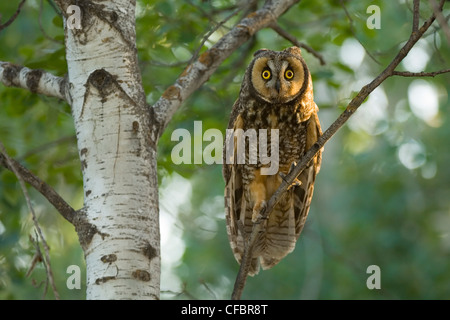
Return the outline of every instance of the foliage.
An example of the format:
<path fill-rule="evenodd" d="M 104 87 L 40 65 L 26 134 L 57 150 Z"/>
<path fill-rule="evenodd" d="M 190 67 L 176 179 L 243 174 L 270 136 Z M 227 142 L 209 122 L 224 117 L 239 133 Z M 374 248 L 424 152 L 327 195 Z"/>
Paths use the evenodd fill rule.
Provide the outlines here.
<path fill-rule="evenodd" d="M 450 177 L 449 74 L 431 78 L 390 78 L 374 92 L 350 121 L 325 147 L 323 166 L 318 178 L 308 221 L 295 250 L 274 268 L 249 279 L 243 297 L 251 299 L 439 299 L 449 298 L 450 240 Z M 238 269 L 227 240 L 223 208 L 223 182 L 220 165 L 192 164 L 175 165 L 171 160 L 171 150 L 178 143 L 170 138 L 176 128 L 187 128 L 194 136 L 194 121 L 202 121 L 202 133 L 213 127 L 224 132 L 231 107 L 238 94 L 243 73 L 255 50 L 262 47 L 280 50 L 292 44 L 266 28 L 231 56 L 206 83 L 189 99 L 175 116 L 159 142 L 159 169 L 163 273 L 161 287 L 164 299 L 185 298 L 213 299 L 229 298 Z M 329 126 L 356 91 L 378 74 L 392 59 L 411 31 L 411 1 L 344 1 L 348 16 L 339 1 L 302 1 L 278 20 L 280 26 L 324 56 L 325 66 L 303 49 L 304 55 L 313 76 L 315 94 L 323 129 Z M 69 105 L 15 88 L 0 87 L 0 138 L 10 154 L 51 185 L 75 208 L 81 208 L 83 199 L 82 180 Z M 165 89 L 173 83 L 202 42 L 205 34 L 233 12 L 234 1 L 162 1 L 140 0 L 137 12 L 137 41 L 143 81 L 149 104 L 154 103 Z M 39 264 L 28 279 L 25 275 L 35 251 L 28 237 L 35 232 L 16 177 L 0 168 L 0 299 L 40 299 L 44 289 L 34 287 L 46 278 L 43 266 Z M 62 21 L 50 5 L 45 4 L 41 20 L 45 35 L 38 24 L 39 1 L 28 1 L 17 20 L 0 34 L 0 60 L 48 70 L 58 75 L 65 74 Z M 84 283 L 81 290 L 70 290 L 66 288 L 67 267 L 73 264 L 85 268 L 75 231 L 40 195 L 30 189 L 33 204 L 51 249 L 51 261 L 61 299 L 80 299 L 84 297 Z M 432 29 L 400 66 L 409 71 L 433 71 L 449 67 L 450 48 L 440 31 Z M 381 7 L 381 29 L 369 30 L 366 25 L 367 7 L 372 4 Z M 366 288 L 367 268 L 377 264 L 381 270 L 381 290 Z M 205 43 L 206 48 L 213 43 L 242 17 L 238 13 L 215 31 Z M 3 20 L 15 13 L 16 3 L 4 1 L 0 5 Z M 423 1 L 421 7 L 425 17 L 431 11 Z M 50 291 L 45 298 L 54 298 Z M 211 142 L 203 141 L 203 148 Z"/>

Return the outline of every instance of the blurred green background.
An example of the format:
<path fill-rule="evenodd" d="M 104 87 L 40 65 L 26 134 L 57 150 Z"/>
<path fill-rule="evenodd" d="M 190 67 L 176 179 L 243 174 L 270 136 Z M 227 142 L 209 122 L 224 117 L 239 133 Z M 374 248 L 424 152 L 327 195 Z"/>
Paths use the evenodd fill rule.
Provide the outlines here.
<path fill-rule="evenodd" d="M 450 299 L 450 291 L 450 75 L 446 74 L 431 78 L 390 77 L 374 92 L 349 121 L 326 146 L 308 221 L 294 251 L 274 268 L 248 279 L 242 298 L 251 299 Z M 270 29 L 263 29 L 228 58 L 204 85 L 191 96 L 176 114 L 159 143 L 158 169 L 160 189 L 162 268 L 161 299 L 226 299 L 230 297 L 238 267 L 229 246 L 225 227 L 221 165 L 175 165 L 171 160 L 171 150 L 179 142 L 171 141 L 171 133 L 178 128 L 188 129 L 193 136 L 194 121 L 202 121 L 202 129 L 216 128 L 224 132 L 232 105 L 237 97 L 244 72 L 253 52 L 262 47 L 279 50 L 292 45 Z M 322 66 L 312 54 L 302 51 L 313 77 L 315 97 L 324 131 L 336 119 L 356 92 L 385 68 L 408 38 L 411 30 L 412 1 L 304 1 L 297 4 L 278 20 L 279 26 L 324 56 L 326 64 Z M 82 180 L 70 107 L 61 101 L 0 85 L 0 138 L 11 155 L 52 186 L 77 210 L 83 205 Z M 173 83 L 203 40 L 204 35 L 234 11 L 239 1 L 168 0 L 164 1 L 137 0 L 137 42 L 143 80 L 149 104 L 154 103 L 165 89 Z M 34 252 L 29 236 L 35 236 L 33 223 L 16 178 L 7 170 L 0 168 L 0 299 L 54 299 L 50 289 L 44 298 L 45 271 L 41 263 L 26 277 Z M 48 1 L 27 0 L 17 20 L 0 33 L 0 60 L 47 70 L 59 76 L 66 74 L 62 20 Z M 51 263 L 61 299 L 85 299 L 85 264 L 75 231 L 40 194 L 29 188 L 35 211 L 50 247 Z M 398 68 L 412 72 L 441 70 L 449 67 L 450 47 L 435 23 Z M 242 17 L 243 10 L 211 34 L 201 52 L 212 45 Z M 80 290 L 67 288 L 67 268 L 71 265 L 81 266 L 82 285 Z M 378 265 L 381 272 L 381 289 L 369 290 L 366 285 L 369 265 Z M 381 29 L 369 29 L 365 23 L 371 14 L 366 12 L 368 5 L 380 6 Z M 3 24 L 15 11 L 19 1 L 1 1 L 0 12 Z M 421 1 L 421 23 L 431 12 L 427 1 Z"/>

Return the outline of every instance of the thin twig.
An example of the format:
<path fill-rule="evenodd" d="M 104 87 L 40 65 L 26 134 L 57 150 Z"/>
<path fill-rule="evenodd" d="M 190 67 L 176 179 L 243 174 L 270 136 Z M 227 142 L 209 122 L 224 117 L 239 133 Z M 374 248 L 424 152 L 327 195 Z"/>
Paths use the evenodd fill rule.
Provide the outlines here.
<path fill-rule="evenodd" d="M 217 296 L 216 295 L 207 284 L 205 280 L 201 279 L 199 281 L 211 295 L 214 300 L 217 300 Z"/>
<path fill-rule="evenodd" d="M 437 3 L 436 0 L 429 0 L 431 6 L 438 22 L 446 38 L 449 45 L 450 45 L 450 28 L 447 22 L 447 20 L 443 15 L 441 11 L 440 11 Z"/>
<path fill-rule="evenodd" d="M 56 6 L 53 0 L 47 0 L 47 1 L 51 7 L 52 7 L 56 14 L 60 16 L 61 17 L 63 17 L 61 10 Z"/>
<path fill-rule="evenodd" d="M 229 85 L 233 80 L 236 76 L 237 72 L 237 70 L 241 70 L 245 65 L 247 61 L 247 59 L 250 54 L 250 53 L 254 51 L 254 46 L 256 43 L 256 37 L 252 37 L 238 54 L 238 58 L 231 63 L 229 68 L 227 69 L 230 70 L 230 71 L 228 75 L 224 77 L 221 81 L 220 88 L 223 88 Z"/>
<path fill-rule="evenodd" d="M 186 1 L 192 6 L 196 8 L 201 14 L 202 15 L 207 18 L 210 22 L 216 25 L 219 23 L 215 20 L 215 19 L 214 15 L 222 12 L 231 10 L 235 11 L 237 6 L 235 5 L 224 10 L 218 11 L 214 11 L 208 12 L 205 10 L 204 10 L 202 6 L 196 4 L 191 0 Z"/>
<path fill-rule="evenodd" d="M 38 236 L 36 233 L 36 241 L 30 234 L 29 237 L 30 242 L 34 245 L 36 251 L 33 257 L 27 272 L 24 276 L 28 278 L 30 276 L 37 264 L 43 261 L 43 259 L 41 251 L 39 245 L 37 245 L 38 241 Z"/>
<path fill-rule="evenodd" d="M 51 267 L 50 262 L 49 248 L 42 231 L 39 225 L 36 214 L 32 205 L 24 180 L 21 175 L 19 171 L 16 167 L 14 163 L 7 153 L 5 148 L 2 142 L 0 140 L 0 152 L 5 158 L 9 165 L 11 169 L 18 179 L 20 185 L 26 201 L 29 210 L 32 216 L 32 218 L 37 234 L 38 234 L 44 248 L 45 254 L 44 260 L 46 267 L 47 278 L 50 283 L 56 300 L 59 300 L 59 295 L 54 281 L 53 274 Z"/>
<path fill-rule="evenodd" d="M 174 63 L 168 63 L 161 61 L 154 60 L 150 60 L 148 63 L 151 65 L 159 67 L 167 68 L 184 66 L 189 63 L 190 59 L 189 60 L 173 62 Z"/>
<path fill-rule="evenodd" d="M 433 33 L 433 45 L 434 51 L 437 57 L 437 58 L 441 64 L 446 64 L 446 61 L 443 56 L 439 50 L 438 45 L 438 30 L 436 27 Z M 440 36 L 439 39 L 440 41 Z M 450 18 L 450 15 L 449 16 Z"/>
<path fill-rule="evenodd" d="M 0 24 L 0 31 L 7 27 L 16 19 L 20 12 L 26 0 L 22 0 L 18 7 L 18 8 L 14 14 L 8 21 L 3 24 Z"/>
<path fill-rule="evenodd" d="M 215 32 L 222 26 L 230 19 L 238 13 L 239 13 L 239 10 L 236 10 L 233 12 L 225 18 L 225 19 L 221 21 L 204 36 L 200 44 L 197 48 L 192 57 L 189 61 L 188 64 L 190 64 L 198 58 L 199 53 L 201 49 L 212 34 Z"/>
<path fill-rule="evenodd" d="M 43 0 L 40 1 L 39 10 L 39 14 L 38 21 L 39 27 L 45 38 L 51 41 L 59 44 L 63 44 L 63 41 L 59 41 L 53 38 L 46 33 L 42 24 L 43 6 Z"/>
<path fill-rule="evenodd" d="M 33 258 L 32 263 L 27 273 L 26 277 L 28 277 L 32 272 L 38 261 L 39 262 L 44 262 L 45 260 L 42 255 L 42 253 L 39 244 L 39 236 L 35 229 L 35 238 L 33 238 L 30 234 L 29 238 L 34 247 L 36 251 L 36 252 Z M 44 299 L 48 291 L 49 277 L 46 277 L 45 285 L 43 291 L 43 298 L 41 299 Z M 43 263 L 43 264 L 47 274 L 48 271 L 47 264 Z"/>
<path fill-rule="evenodd" d="M 40 153 L 59 145 L 65 143 L 72 143 L 76 142 L 76 135 L 69 135 L 71 136 L 66 136 L 62 137 L 50 142 L 41 145 L 28 151 L 22 155 L 18 157 L 16 157 L 18 161 L 21 161 L 25 159 L 38 153 Z"/>
<path fill-rule="evenodd" d="M 303 48 L 310 53 L 319 60 L 319 61 L 321 65 L 325 65 L 326 63 L 322 55 L 309 46 L 299 41 L 292 35 L 282 28 L 275 21 L 271 26 L 272 29 L 278 34 L 282 37 L 289 41 L 296 46 L 299 47 Z"/>
<path fill-rule="evenodd" d="M 413 17 L 412 32 L 416 32 L 418 31 L 419 21 L 419 13 L 420 13 L 419 9 L 420 5 L 420 1 L 418 0 L 414 0 L 413 7 Z"/>
<path fill-rule="evenodd" d="M 150 64 L 157 66 L 168 67 L 178 67 L 183 65 L 190 64 L 197 59 L 200 51 L 203 47 L 206 42 L 215 31 L 216 31 L 225 24 L 225 23 L 239 12 L 239 10 L 235 10 L 234 12 L 225 18 L 225 19 L 218 23 L 209 31 L 206 34 L 202 39 L 201 43 L 200 44 L 192 55 L 190 59 L 185 61 L 179 61 L 171 63 L 167 63 L 159 61 L 150 61 Z"/>
<path fill-rule="evenodd" d="M 73 224 L 74 224 L 76 216 L 76 212 L 54 189 L 32 173 L 15 160 L 9 157 L 2 150 L 0 153 L 0 165 L 11 171 L 15 173 L 15 175 L 32 186 L 45 197 L 66 220 Z"/>
<path fill-rule="evenodd" d="M 283 179 L 279 187 L 260 212 L 244 249 L 244 252 L 239 272 L 237 276 L 232 295 L 232 299 L 240 299 L 246 280 L 252 256 L 252 248 L 259 233 L 263 231 L 264 221 L 268 219 L 269 215 L 281 197 L 292 183 L 311 161 L 316 154 L 347 121 L 357 110 L 368 96 L 375 89 L 390 76 L 397 75 L 395 69 L 406 56 L 411 49 L 423 35 L 435 20 L 434 13 L 416 32 L 412 32 L 408 40 L 388 66 L 370 83 L 362 87 L 358 94 L 351 100 L 345 110 L 323 134 L 311 148 L 305 153 L 300 161 Z M 445 0 L 441 0 L 439 9 L 441 11 Z M 442 70 L 435 73 L 443 73 L 447 70 Z"/>
<path fill-rule="evenodd" d="M 381 65 L 381 64 L 370 51 L 366 48 L 357 35 L 355 30 L 354 27 L 354 23 L 352 18 L 345 5 L 343 0 L 340 0 L 340 3 L 349 21 L 350 30 L 354 38 L 358 41 L 365 51 L 368 56 L 375 62 L 379 65 Z"/>
<path fill-rule="evenodd" d="M 441 70 L 432 72 L 418 72 L 398 71 L 394 71 L 391 76 L 413 77 L 434 77 L 438 75 L 446 73 L 450 73 L 450 69 L 443 69 L 445 70 Z"/>

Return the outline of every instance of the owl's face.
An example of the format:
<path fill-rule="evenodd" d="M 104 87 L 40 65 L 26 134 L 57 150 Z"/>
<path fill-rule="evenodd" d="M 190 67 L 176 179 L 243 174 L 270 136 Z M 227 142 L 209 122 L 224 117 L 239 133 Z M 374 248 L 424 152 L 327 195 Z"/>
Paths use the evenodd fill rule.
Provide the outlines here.
<path fill-rule="evenodd" d="M 299 47 L 292 47 L 279 52 L 263 49 L 257 51 L 254 55 L 255 57 L 250 66 L 250 82 L 253 89 L 257 96 L 263 100 L 270 103 L 287 103 L 302 94 L 306 87 L 309 77 L 308 70 L 304 61 L 301 56 Z"/>

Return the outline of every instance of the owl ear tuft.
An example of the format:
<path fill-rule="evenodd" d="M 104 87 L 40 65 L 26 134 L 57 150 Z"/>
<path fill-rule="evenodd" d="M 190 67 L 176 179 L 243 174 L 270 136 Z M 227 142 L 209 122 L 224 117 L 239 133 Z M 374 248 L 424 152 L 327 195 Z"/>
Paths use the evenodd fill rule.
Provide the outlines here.
<path fill-rule="evenodd" d="M 302 57 L 301 53 L 301 49 L 299 47 L 295 46 L 291 47 L 284 50 L 290 54 Z"/>
<path fill-rule="evenodd" d="M 264 52 L 270 51 L 268 50 L 270 49 L 263 48 L 258 50 L 252 55 L 255 57 L 260 54 Z"/>

